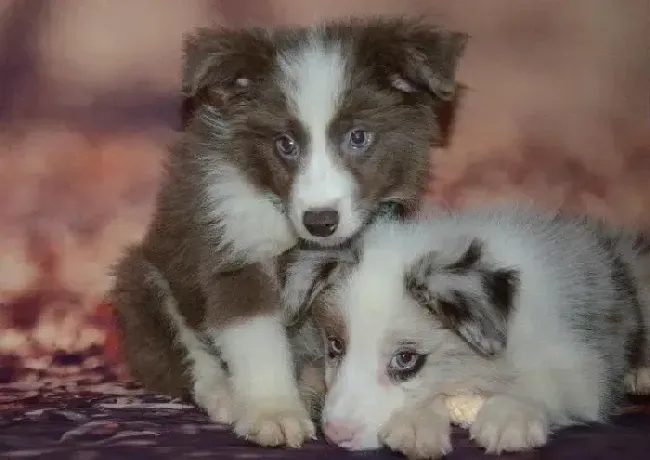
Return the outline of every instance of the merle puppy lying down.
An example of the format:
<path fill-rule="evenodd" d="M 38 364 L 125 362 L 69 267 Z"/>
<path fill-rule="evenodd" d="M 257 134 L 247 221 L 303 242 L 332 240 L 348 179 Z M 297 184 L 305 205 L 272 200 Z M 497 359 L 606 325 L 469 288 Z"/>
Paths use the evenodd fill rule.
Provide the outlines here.
<path fill-rule="evenodd" d="M 518 451 L 545 445 L 551 430 L 574 423 L 607 420 L 622 400 L 626 375 L 629 390 L 641 392 L 649 391 L 650 246 L 637 237 L 590 220 L 559 213 L 535 212 L 531 207 L 506 205 L 462 212 L 424 214 L 409 222 L 379 222 L 368 229 L 352 247 L 353 260 L 342 261 L 307 252 L 290 268 L 286 291 L 287 303 L 295 308 L 309 306 L 327 346 L 326 373 L 327 394 L 321 419 L 325 434 L 332 443 L 353 450 L 376 448 L 383 444 L 414 458 L 436 458 L 451 451 L 449 414 L 443 400 L 446 395 L 479 394 L 487 397 L 469 431 L 472 438 L 489 452 Z"/>

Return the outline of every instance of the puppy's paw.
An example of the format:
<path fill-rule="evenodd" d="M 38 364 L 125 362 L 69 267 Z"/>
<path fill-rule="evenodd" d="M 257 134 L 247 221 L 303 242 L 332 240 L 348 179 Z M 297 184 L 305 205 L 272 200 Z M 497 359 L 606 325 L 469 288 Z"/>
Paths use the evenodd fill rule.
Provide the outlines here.
<path fill-rule="evenodd" d="M 229 424 L 233 423 L 234 419 L 234 402 L 233 395 L 226 382 L 213 383 L 212 385 L 197 382 L 194 387 L 194 398 L 197 405 L 206 411 L 211 421 L 216 423 Z"/>
<path fill-rule="evenodd" d="M 629 394 L 646 395 L 650 394 L 650 367 L 641 367 L 631 370 L 625 377 L 625 389 Z"/>
<path fill-rule="evenodd" d="M 542 410 L 508 396 L 495 396 L 488 399 L 477 414 L 477 418 L 470 428 L 470 438 L 474 440 L 489 453 L 499 454 L 504 451 L 521 451 L 543 446 L 547 442 L 549 431 L 548 419 Z"/>
<path fill-rule="evenodd" d="M 437 459 L 452 451 L 450 436 L 450 421 L 433 410 L 415 409 L 402 410 L 394 414 L 386 425 L 379 430 L 379 440 L 392 450 L 400 452 L 410 459 Z"/>
<path fill-rule="evenodd" d="M 234 403 L 232 395 L 230 391 L 222 388 L 223 389 L 216 390 L 206 397 L 205 409 L 211 421 L 216 423 L 229 424 L 233 423 L 234 419 Z"/>
<path fill-rule="evenodd" d="M 250 441 L 265 447 L 287 446 L 293 448 L 299 448 L 307 439 L 315 439 L 315 428 L 308 412 L 301 405 L 289 402 L 284 404 L 277 400 L 272 401 L 250 402 L 243 411 L 233 427 L 236 434 Z"/>

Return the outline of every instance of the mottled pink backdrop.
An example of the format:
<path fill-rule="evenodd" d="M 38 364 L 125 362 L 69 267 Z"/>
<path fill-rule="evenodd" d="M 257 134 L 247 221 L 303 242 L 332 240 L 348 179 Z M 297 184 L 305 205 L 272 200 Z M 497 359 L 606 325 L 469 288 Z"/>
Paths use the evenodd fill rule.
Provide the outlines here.
<path fill-rule="evenodd" d="M 432 154 L 438 178 L 431 186 L 432 199 L 454 206 L 506 196 L 531 196 L 543 206 L 562 205 L 619 221 L 650 227 L 650 124 L 649 119 L 650 9 L 648 0 L 408 0 L 184 0 L 2 0 L 0 10 L 0 354 L 46 353 L 57 348 L 74 353 L 105 342 L 108 309 L 100 303 L 109 282 L 107 270 L 124 244 L 139 239 L 151 211 L 162 154 L 175 137 L 179 121 L 179 78 L 181 33 L 198 25 L 308 23 L 320 18 L 354 14 L 401 13 L 424 15 L 439 24 L 468 31 L 472 37 L 460 71 L 461 78 L 470 88 L 459 114 L 451 147 Z"/>

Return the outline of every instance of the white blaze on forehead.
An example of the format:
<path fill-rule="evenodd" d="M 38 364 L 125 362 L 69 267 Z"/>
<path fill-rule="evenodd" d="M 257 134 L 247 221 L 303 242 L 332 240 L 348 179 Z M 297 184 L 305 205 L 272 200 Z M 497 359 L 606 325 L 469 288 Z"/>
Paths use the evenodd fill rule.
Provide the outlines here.
<path fill-rule="evenodd" d="M 314 137 L 312 141 L 320 145 L 326 141 L 325 135 L 327 126 L 336 113 L 343 95 L 348 85 L 347 70 L 349 64 L 339 43 L 333 42 L 328 43 L 317 37 L 312 37 L 309 41 L 297 49 L 282 55 L 279 60 L 283 78 L 281 83 L 295 114 Z"/>
<path fill-rule="evenodd" d="M 361 428 L 356 439 L 347 447 L 366 448 L 380 447 L 377 432 L 380 427 L 388 421 L 392 413 L 404 404 L 405 396 L 403 390 L 397 386 L 380 382 L 385 376 L 386 368 L 394 343 L 390 342 L 393 328 L 403 313 L 400 308 L 403 304 L 403 287 L 400 276 L 396 276 L 391 263 L 382 262 L 370 265 L 365 262 L 352 275 L 339 293 L 338 302 L 345 307 L 340 309 L 348 331 L 348 342 L 346 346 L 346 353 L 334 381 L 329 389 L 323 414 L 325 422 L 347 425 Z"/>
<path fill-rule="evenodd" d="M 315 33 L 304 45 L 279 57 L 281 75 L 280 82 L 287 97 L 290 109 L 307 132 L 309 144 L 302 147 L 304 158 L 301 164 L 301 168 L 292 190 L 292 219 L 300 232 L 302 213 L 310 209 L 321 208 L 334 208 L 340 212 L 340 227 L 334 236 L 347 237 L 354 233 L 360 224 L 359 219 L 354 216 L 353 197 L 355 189 L 354 180 L 351 174 L 337 163 L 336 158 L 338 145 L 332 145 L 328 133 L 330 124 L 336 116 L 343 96 L 349 84 L 348 77 L 349 62 L 344 49 L 340 43 L 326 41 Z"/>
<path fill-rule="evenodd" d="M 401 308 L 404 304 L 404 292 L 401 268 L 392 261 L 386 258 L 374 258 L 364 260 L 350 277 L 347 288 L 342 291 L 341 304 L 344 308 L 349 337 L 349 348 L 354 357 L 360 359 L 368 358 L 372 355 L 378 357 L 387 353 L 393 344 L 387 342 L 395 325 L 405 313 Z M 391 253 L 386 253 L 386 257 L 390 257 Z"/>

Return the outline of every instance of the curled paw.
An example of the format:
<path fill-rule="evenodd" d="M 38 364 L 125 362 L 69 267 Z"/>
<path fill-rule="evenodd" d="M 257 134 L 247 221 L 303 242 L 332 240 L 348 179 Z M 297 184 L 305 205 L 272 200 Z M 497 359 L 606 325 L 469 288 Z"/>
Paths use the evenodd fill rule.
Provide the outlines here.
<path fill-rule="evenodd" d="M 450 425 L 449 420 L 432 410 L 416 409 L 402 410 L 394 414 L 386 425 L 379 430 L 379 440 L 392 450 L 400 452 L 410 459 L 437 459 L 452 451 L 450 436 Z"/>
<path fill-rule="evenodd" d="M 543 446 L 547 442 L 549 431 L 549 425 L 546 415 L 541 409 L 508 396 L 494 396 L 487 400 L 478 413 L 476 419 L 470 428 L 470 437 L 474 440 L 489 453 L 499 454 L 504 451 L 521 451 Z"/>
<path fill-rule="evenodd" d="M 284 446 L 298 449 L 307 439 L 315 439 L 315 428 L 308 413 L 304 408 L 280 405 L 276 403 L 272 404 L 249 405 L 242 413 L 241 417 L 235 422 L 234 429 L 236 434 L 261 446 L 268 447 Z"/>

